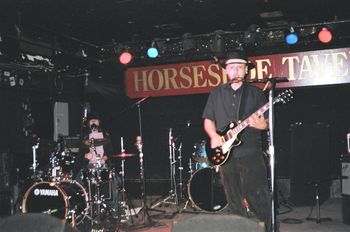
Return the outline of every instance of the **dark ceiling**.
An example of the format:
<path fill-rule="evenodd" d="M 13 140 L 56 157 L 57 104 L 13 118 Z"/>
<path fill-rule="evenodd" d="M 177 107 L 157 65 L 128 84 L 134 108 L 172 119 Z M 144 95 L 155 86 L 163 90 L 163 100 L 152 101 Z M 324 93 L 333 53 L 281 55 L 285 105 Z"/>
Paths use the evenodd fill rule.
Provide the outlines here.
<path fill-rule="evenodd" d="M 149 39 L 164 37 L 178 37 L 185 33 L 199 34 L 210 33 L 216 30 L 235 31 L 244 31 L 252 24 L 257 24 L 263 28 L 290 23 L 303 24 L 327 22 L 337 20 L 346 20 L 350 17 L 348 8 L 349 0 L 305 0 L 301 1 L 289 0 L 166 0 L 1 0 L 0 20 L 8 26 L 16 24 L 23 32 L 31 33 L 36 32 L 44 35 L 54 33 L 58 35 L 72 37 L 82 41 L 102 46 L 109 43 L 113 40 L 120 42 Z M 263 18 L 262 13 L 275 12 L 274 16 Z"/>
<path fill-rule="evenodd" d="M 302 28 L 302 25 L 340 24 L 346 22 L 347 24 L 337 28 L 339 34 L 345 35 L 347 44 L 350 45 L 350 17 L 348 0 L 306 0 L 300 1 L 290 0 L 151 0 L 0 0 L 0 37 L 12 39 L 12 43 L 4 43 L 9 55 L 14 54 L 18 57 L 18 44 L 22 51 L 50 57 L 65 55 L 61 60 L 69 61 L 70 65 L 73 63 L 66 56 L 82 58 L 89 62 L 102 63 L 114 59 L 123 49 L 138 46 L 140 57 L 145 55 L 145 46 L 148 47 L 151 40 L 162 40 L 163 44 L 168 43 L 161 56 L 164 62 L 173 62 L 170 58 L 175 55 L 184 56 L 177 51 L 183 44 L 175 42 L 171 44 L 168 42 L 174 39 L 181 39 L 186 32 L 195 37 L 211 35 L 219 29 L 225 33 L 245 33 L 251 25 L 257 25 L 264 31 L 290 28 L 291 25 Z M 197 45 L 197 51 L 208 47 L 212 41 L 198 40 Z M 277 51 L 282 52 L 280 48 L 281 44 L 286 46 L 280 36 Z M 196 53 L 187 59 L 200 58 Z M 301 46 L 313 49 L 305 43 Z M 269 46 L 265 51 L 273 51 Z M 55 65 L 60 58 L 55 57 Z M 132 43 L 140 43 L 136 45 L 129 45 Z M 234 38 L 227 39 L 232 42 Z M 11 46 L 16 48 L 11 50 Z M 178 62 L 183 60 L 173 60 Z"/>

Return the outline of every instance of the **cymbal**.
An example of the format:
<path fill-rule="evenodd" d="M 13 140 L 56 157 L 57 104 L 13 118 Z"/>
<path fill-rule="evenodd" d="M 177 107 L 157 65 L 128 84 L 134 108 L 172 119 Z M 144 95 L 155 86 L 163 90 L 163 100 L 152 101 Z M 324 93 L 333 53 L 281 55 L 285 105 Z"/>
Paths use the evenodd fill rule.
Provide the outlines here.
<path fill-rule="evenodd" d="M 123 152 L 123 153 L 112 155 L 112 157 L 119 158 L 126 158 L 136 156 L 136 154 L 126 153 Z"/>
<path fill-rule="evenodd" d="M 209 163 L 208 157 L 195 157 L 194 159 L 196 162 L 203 163 Z"/>
<path fill-rule="evenodd" d="M 110 139 L 108 138 L 104 138 L 100 139 L 90 139 L 86 140 L 83 142 L 85 145 L 89 147 L 94 146 L 98 146 L 105 145 L 110 143 Z"/>

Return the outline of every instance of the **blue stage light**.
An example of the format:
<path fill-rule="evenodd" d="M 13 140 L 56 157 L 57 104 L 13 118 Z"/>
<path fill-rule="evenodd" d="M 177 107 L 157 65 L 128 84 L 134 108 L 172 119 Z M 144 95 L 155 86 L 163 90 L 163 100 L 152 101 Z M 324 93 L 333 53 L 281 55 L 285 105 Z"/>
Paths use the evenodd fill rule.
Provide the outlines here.
<path fill-rule="evenodd" d="M 285 38 L 286 43 L 290 45 L 296 44 L 298 41 L 298 35 L 294 33 L 289 33 Z"/>
<path fill-rule="evenodd" d="M 149 58 L 156 58 L 159 54 L 157 49 L 153 47 L 152 47 L 147 50 L 147 54 Z"/>

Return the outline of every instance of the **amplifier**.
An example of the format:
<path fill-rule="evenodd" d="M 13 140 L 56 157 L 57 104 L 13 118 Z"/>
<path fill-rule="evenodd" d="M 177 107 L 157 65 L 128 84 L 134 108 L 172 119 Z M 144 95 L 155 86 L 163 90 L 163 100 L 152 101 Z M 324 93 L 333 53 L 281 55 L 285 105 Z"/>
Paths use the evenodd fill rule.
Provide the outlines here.
<path fill-rule="evenodd" d="M 350 196 L 350 156 L 343 156 L 342 161 L 341 167 L 342 169 L 342 194 Z"/>
<path fill-rule="evenodd" d="M 342 220 L 344 224 L 350 225 L 350 196 L 343 195 L 342 198 Z"/>

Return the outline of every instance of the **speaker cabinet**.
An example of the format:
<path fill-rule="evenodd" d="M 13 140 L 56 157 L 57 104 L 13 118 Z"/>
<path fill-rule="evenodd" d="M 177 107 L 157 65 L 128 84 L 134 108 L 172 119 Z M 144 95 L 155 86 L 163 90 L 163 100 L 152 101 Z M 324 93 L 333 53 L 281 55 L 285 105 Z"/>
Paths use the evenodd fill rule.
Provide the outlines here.
<path fill-rule="evenodd" d="M 343 195 L 342 198 L 342 215 L 343 223 L 346 224 L 350 225 L 350 196 Z"/>
<path fill-rule="evenodd" d="M 349 155 L 342 157 L 342 162 L 341 166 L 342 170 L 342 194 L 344 195 L 348 195 L 350 198 L 350 157 Z"/>
<path fill-rule="evenodd" d="M 204 214 L 198 215 L 191 218 L 180 221 L 175 224 L 172 229 L 172 232 L 222 232 L 265 232 L 264 226 L 259 226 L 258 222 L 239 216 L 235 215 Z"/>
<path fill-rule="evenodd" d="M 297 206 L 314 205 L 315 201 L 316 184 L 318 184 L 319 192 L 319 198 L 321 203 L 328 199 L 330 195 L 330 184 L 331 180 L 329 179 L 330 171 L 330 129 L 328 125 L 322 123 L 312 124 L 303 124 L 299 123 L 291 125 L 291 151 L 290 164 L 291 192 L 291 200 L 293 204 Z"/>

